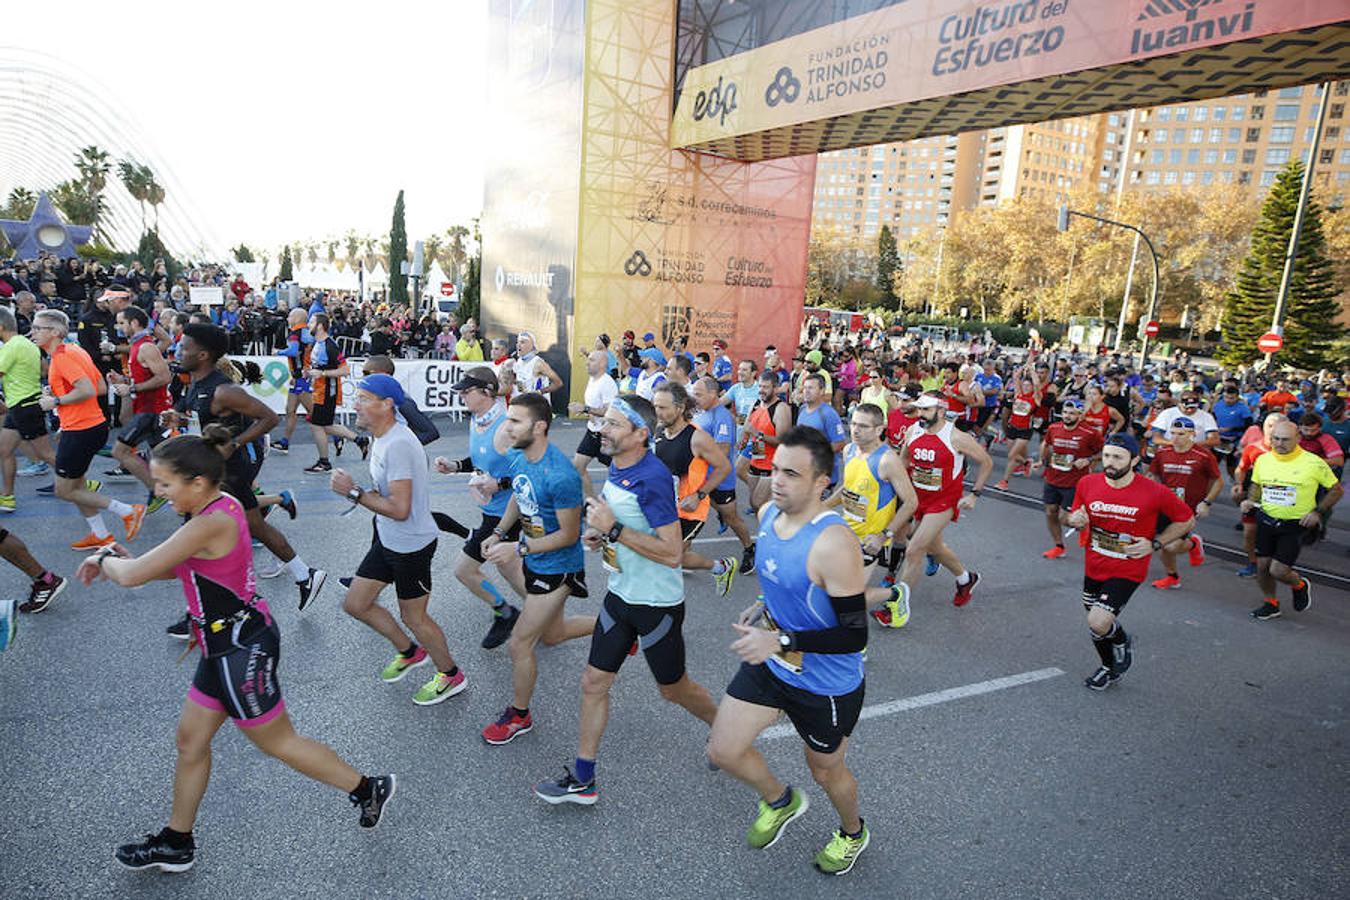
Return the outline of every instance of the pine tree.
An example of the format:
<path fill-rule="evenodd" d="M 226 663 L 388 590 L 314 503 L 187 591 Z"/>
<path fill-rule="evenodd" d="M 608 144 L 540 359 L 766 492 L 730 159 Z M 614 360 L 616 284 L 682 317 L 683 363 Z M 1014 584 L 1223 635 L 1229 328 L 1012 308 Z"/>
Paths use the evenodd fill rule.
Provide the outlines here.
<path fill-rule="evenodd" d="M 407 239 L 405 223 L 404 192 L 400 190 L 395 203 L 389 244 L 389 259 L 390 299 L 393 306 L 408 304 L 407 279 L 402 272 L 402 264 L 407 260 Z"/>
<path fill-rule="evenodd" d="M 283 249 L 278 278 L 281 282 L 289 282 L 293 280 L 293 262 L 290 248 L 287 244 Z"/>
<path fill-rule="evenodd" d="M 900 267 L 896 240 L 888 225 L 882 224 L 878 238 L 878 255 L 876 277 L 876 285 L 881 291 L 880 305 L 889 310 L 899 309 L 898 299 L 895 293 L 895 275 Z"/>
<path fill-rule="evenodd" d="M 1302 163 L 1295 159 L 1282 169 L 1264 201 L 1260 218 L 1252 233 L 1251 248 L 1238 275 L 1236 289 L 1227 297 L 1222 325 L 1223 344 L 1218 355 L 1224 362 L 1235 365 L 1253 362 L 1261 356 L 1255 343 L 1271 326 L 1304 171 Z M 1322 227 L 1320 206 L 1310 197 L 1307 206 L 1284 313 L 1284 349 L 1274 356 L 1275 363 L 1311 370 L 1333 362 L 1332 344 L 1345 332 L 1335 321 L 1340 311 L 1336 299 L 1338 293 Z"/>

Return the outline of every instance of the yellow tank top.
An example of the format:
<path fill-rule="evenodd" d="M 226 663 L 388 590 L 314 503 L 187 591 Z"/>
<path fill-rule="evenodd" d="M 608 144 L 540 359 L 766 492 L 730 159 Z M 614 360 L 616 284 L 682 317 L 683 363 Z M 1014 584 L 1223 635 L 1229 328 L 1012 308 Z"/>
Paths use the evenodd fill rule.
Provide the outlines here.
<path fill-rule="evenodd" d="M 894 514 L 897 500 L 894 489 L 889 482 L 880 481 L 877 476 L 882 456 L 888 449 L 884 443 L 865 457 L 853 443 L 846 446 L 841 509 L 844 518 L 859 538 L 882 532 Z"/>

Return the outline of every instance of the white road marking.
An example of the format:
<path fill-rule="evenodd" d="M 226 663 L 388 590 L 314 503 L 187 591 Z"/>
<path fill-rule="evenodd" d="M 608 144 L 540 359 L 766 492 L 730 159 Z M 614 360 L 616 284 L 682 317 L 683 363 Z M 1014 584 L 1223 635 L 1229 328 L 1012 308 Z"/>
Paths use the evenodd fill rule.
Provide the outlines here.
<path fill-rule="evenodd" d="M 881 703 L 863 707 L 860 716 L 860 721 L 966 698 L 1049 679 L 1065 674 L 1063 670 L 1056 667 L 1050 667 L 981 682 Z M 761 735 L 766 741 L 797 735 L 796 729 L 790 724 L 780 724 L 765 730 Z"/>

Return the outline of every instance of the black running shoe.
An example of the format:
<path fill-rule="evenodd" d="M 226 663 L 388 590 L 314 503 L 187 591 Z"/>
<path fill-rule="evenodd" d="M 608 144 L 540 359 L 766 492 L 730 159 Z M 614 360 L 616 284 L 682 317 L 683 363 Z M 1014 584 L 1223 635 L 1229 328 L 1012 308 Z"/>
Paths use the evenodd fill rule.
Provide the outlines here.
<path fill-rule="evenodd" d="M 378 826 L 384 809 L 396 792 L 396 777 L 392 774 L 383 776 L 377 776 L 370 779 L 371 791 L 369 799 L 363 801 L 354 794 L 349 794 L 349 798 L 353 805 L 360 809 L 360 828 L 373 829 Z"/>
<path fill-rule="evenodd" d="M 349 590 L 354 579 L 352 576 L 351 576 L 340 577 L 339 582 L 342 587 Z"/>
<path fill-rule="evenodd" d="M 490 629 L 480 643 L 482 649 L 493 649 L 503 644 L 509 637 L 518 619 L 520 614 L 518 609 L 508 604 L 506 613 L 502 615 L 494 615 Z"/>
<path fill-rule="evenodd" d="M 115 859 L 126 869 L 141 870 L 154 867 L 166 872 L 184 872 L 191 868 L 195 861 L 195 847 L 191 845 L 181 848 L 173 848 L 161 834 L 147 834 L 143 841 L 121 845 L 115 851 Z"/>
<path fill-rule="evenodd" d="M 744 550 L 740 566 L 740 574 L 748 575 L 754 572 L 755 568 L 755 560 L 756 546 L 753 542 L 749 547 Z"/>
<path fill-rule="evenodd" d="M 1104 691 L 1116 682 L 1116 676 L 1113 675 L 1111 669 L 1101 666 L 1089 676 L 1085 680 L 1085 686 L 1094 691 Z"/>
<path fill-rule="evenodd" d="M 1126 640 L 1123 644 L 1116 644 L 1112 645 L 1113 659 L 1111 670 L 1113 678 L 1118 678 L 1127 672 L 1132 665 L 1133 657 L 1133 647 L 1134 639 L 1132 635 L 1127 635 Z"/>
<path fill-rule="evenodd" d="M 290 490 L 283 490 L 280 494 L 280 501 L 278 505 L 287 512 L 288 516 L 292 520 L 296 519 L 298 514 L 298 507 L 293 494 Z"/>
<path fill-rule="evenodd" d="M 1303 612 L 1310 608 L 1311 604 L 1311 597 L 1310 584 L 1306 577 L 1302 579 L 1302 587 L 1293 589 L 1292 596 L 1292 603 L 1293 609 L 1297 612 Z"/>
<path fill-rule="evenodd" d="M 432 511 L 432 517 L 440 531 L 453 534 L 461 538 L 468 537 L 471 532 L 467 527 L 451 516 L 442 512 Z"/>
<path fill-rule="evenodd" d="M 41 579 L 33 580 L 28 600 L 18 606 L 19 611 L 26 613 L 37 613 L 45 610 L 58 595 L 63 592 L 67 585 L 67 580 L 60 576 L 53 576 L 53 581 L 49 583 Z"/>
<path fill-rule="evenodd" d="M 167 627 L 165 631 L 168 636 L 181 640 L 187 641 L 191 638 L 190 621 L 189 617 L 185 615 L 184 617 Z"/>
<path fill-rule="evenodd" d="M 345 445 L 345 439 L 338 437 L 334 437 L 333 442 L 336 456 L 342 456 Z"/>
<path fill-rule="evenodd" d="M 1277 605 L 1267 601 L 1257 608 L 1251 611 L 1250 615 L 1257 620 L 1266 620 L 1276 618 L 1281 615 L 1281 608 Z"/>
<path fill-rule="evenodd" d="M 594 805 L 598 799 L 598 793 L 594 779 L 588 782 L 579 782 L 569 767 L 562 776 L 556 779 L 542 782 L 536 786 L 535 793 L 538 798 L 552 805 L 571 803 L 582 805 Z"/>
<path fill-rule="evenodd" d="M 317 598 L 326 580 L 326 571 L 311 567 L 307 578 L 303 581 L 296 582 L 300 595 L 298 610 L 303 612 L 311 602 Z"/>
<path fill-rule="evenodd" d="M 307 474 L 327 474 L 332 472 L 333 466 L 329 460 L 319 459 L 312 466 L 304 468 L 303 472 Z"/>
<path fill-rule="evenodd" d="M 360 450 L 362 460 L 365 461 L 368 457 L 371 444 L 371 439 L 363 435 L 358 435 L 353 441 Z"/>

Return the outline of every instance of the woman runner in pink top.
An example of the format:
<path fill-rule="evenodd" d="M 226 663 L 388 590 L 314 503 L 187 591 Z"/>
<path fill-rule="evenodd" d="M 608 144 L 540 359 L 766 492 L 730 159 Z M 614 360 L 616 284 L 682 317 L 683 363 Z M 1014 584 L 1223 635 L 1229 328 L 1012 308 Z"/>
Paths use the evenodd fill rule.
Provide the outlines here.
<path fill-rule="evenodd" d="M 172 813 L 167 827 L 142 841 L 117 847 L 115 858 L 126 868 L 182 872 L 195 864 L 194 821 L 210 777 L 212 738 L 230 717 L 259 748 L 305 775 L 348 792 L 351 802 L 360 808 L 360 826 L 374 829 L 395 789 L 394 775 L 364 777 L 327 746 L 296 734 L 285 710 L 277 677 L 279 632 L 265 601 L 255 594 L 250 534 L 240 501 L 220 489 L 225 463 L 220 448 L 233 438 L 228 428 L 212 423 L 198 436 L 181 435 L 157 446 L 150 466 L 157 495 L 165 497 L 179 514 L 191 517 L 170 538 L 138 559 L 114 544 L 83 560 L 76 576 L 87 586 L 100 576 L 127 588 L 158 579 L 178 578 L 182 584 L 192 625 L 193 644 L 202 648 L 201 658 L 179 718 Z"/>

